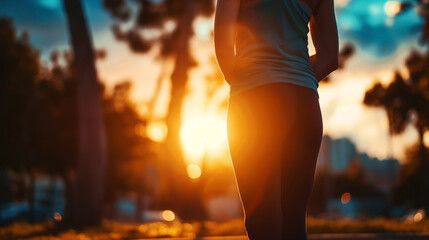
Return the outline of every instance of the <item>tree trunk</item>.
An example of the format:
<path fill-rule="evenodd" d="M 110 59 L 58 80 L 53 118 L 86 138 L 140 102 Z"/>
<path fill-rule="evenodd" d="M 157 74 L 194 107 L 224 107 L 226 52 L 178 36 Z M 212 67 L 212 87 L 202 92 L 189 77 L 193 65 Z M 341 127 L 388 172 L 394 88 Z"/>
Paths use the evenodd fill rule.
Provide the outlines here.
<path fill-rule="evenodd" d="M 61 173 L 61 177 L 64 182 L 65 189 L 64 190 L 64 195 L 65 205 L 64 214 L 63 214 L 65 218 L 64 220 L 66 224 L 72 221 L 70 220 L 72 219 L 67 219 L 73 215 L 74 210 L 72 206 L 73 200 L 73 196 L 74 184 L 73 186 L 74 181 L 71 172 L 67 172 L 62 174 Z"/>
<path fill-rule="evenodd" d="M 420 201 L 419 206 L 427 211 L 429 210 L 428 203 L 429 205 L 429 196 L 428 191 L 429 187 L 428 164 L 428 160 L 426 154 L 426 148 L 424 144 L 424 138 L 423 138 L 425 130 L 423 127 L 419 127 L 418 131 L 419 133 L 419 140 L 421 159 L 421 166 L 420 170 L 421 172 L 420 197 Z"/>
<path fill-rule="evenodd" d="M 68 24 L 74 57 L 77 101 L 78 133 L 78 157 L 76 173 L 76 187 L 73 193 L 73 209 L 72 216 L 69 216 L 72 224 L 79 227 L 99 224 L 101 219 L 103 200 L 104 178 L 106 163 L 106 136 L 102 113 L 98 88 L 97 83 L 97 75 L 94 60 L 94 53 L 90 35 L 80 0 L 64 0 L 65 8 L 68 20 Z"/>
<path fill-rule="evenodd" d="M 35 186 L 36 188 L 35 181 L 35 175 L 33 171 L 34 170 L 30 170 L 29 177 L 30 184 L 29 199 L 29 212 L 30 218 L 29 218 L 31 223 L 34 223 L 36 219 L 35 206 L 36 201 L 35 200 Z"/>
<path fill-rule="evenodd" d="M 193 33 L 192 30 L 192 22 L 193 22 L 196 10 L 196 0 L 186 0 L 187 8 L 179 21 L 178 26 L 180 34 L 176 42 L 175 51 L 176 55 L 175 66 L 171 78 L 172 85 L 171 98 L 166 119 L 166 121 L 168 132 L 165 144 L 168 151 L 168 155 L 172 174 L 170 182 L 172 184 L 170 194 L 172 208 L 179 212 L 179 214 L 186 215 L 190 214 L 189 210 L 187 206 L 189 203 L 186 198 L 188 194 L 185 193 L 190 189 L 184 189 L 190 185 L 183 182 L 187 180 L 185 163 L 183 157 L 180 138 L 181 116 L 181 110 L 183 101 L 185 94 L 185 90 L 188 78 L 188 71 L 191 66 L 193 61 L 190 52 L 189 41 Z"/>
<path fill-rule="evenodd" d="M 149 122 L 155 119 L 155 108 L 161 92 L 162 85 L 164 81 L 166 68 L 167 65 L 166 60 L 162 60 L 161 65 L 161 72 L 159 76 L 158 77 L 155 88 L 154 93 L 151 99 L 148 104 L 148 118 Z"/>

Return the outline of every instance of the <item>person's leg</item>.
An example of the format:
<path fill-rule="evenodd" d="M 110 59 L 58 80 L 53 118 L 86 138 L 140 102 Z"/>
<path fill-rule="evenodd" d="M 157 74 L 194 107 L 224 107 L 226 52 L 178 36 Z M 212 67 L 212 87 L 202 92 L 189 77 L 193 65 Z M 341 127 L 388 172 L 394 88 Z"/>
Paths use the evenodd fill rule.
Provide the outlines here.
<path fill-rule="evenodd" d="M 227 123 L 228 143 L 237 183 L 245 215 L 245 224 L 248 235 L 251 240 L 278 240 L 282 239 L 281 176 L 282 145 L 283 133 L 288 127 L 293 125 L 296 108 L 296 97 L 292 91 L 283 97 L 279 96 L 278 84 L 267 84 L 230 98 L 227 115 Z M 287 119 L 281 117 L 284 111 L 289 112 L 291 117 Z M 289 101 L 279 101 L 285 98 Z"/>
<path fill-rule="evenodd" d="M 306 214 L 308 202 L 312 191 L 315 167 L 322 137 L 323 127 L 321 113 L 317 95 L 313 90 L 298 86 L 293 86 L 294 90 L 297 94 L 298 98 L 298 111 L 296 114 L 297 120 L 291 131 L 285 132 L 285 138 L 283 144 L 282 175 L 282 196 L 283 218 L 283 240 L 307 240 L 306 229 Z"/>

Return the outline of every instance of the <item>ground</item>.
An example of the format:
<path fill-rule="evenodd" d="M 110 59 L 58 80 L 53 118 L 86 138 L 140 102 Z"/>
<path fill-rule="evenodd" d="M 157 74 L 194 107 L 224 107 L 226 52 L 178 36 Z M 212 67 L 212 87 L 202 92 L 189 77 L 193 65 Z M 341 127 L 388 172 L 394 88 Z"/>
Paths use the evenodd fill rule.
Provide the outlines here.
<path fill-rule="evenodd" d="M 81 231 L 61 228 L 59 224 L 48 219 L 46 222 L 36 224 L 20 223 L 16 223 L 0 228 L 0 239 L 62 240 L 63 239 L 72 240 L 77 239 L 81 240 L 92 239 L 163 239 L 188 240 L 195 239 L 201 229 L 202 224 L 198 222 L 190 223 L 184 223 L 177 221 L 170 222 L 136 223 L 129 223 L 117 222 L 105 220 L 100 226 L 85 229 Z M 310 235 L 310 240 L 341 239 L 346 240 L 363 239 L 367 240 L 420 239 L 425 239 L 429 240 L 429 220 L 423 220 L 419 222 L 414 222 L 397 219 L 382 219 L 350 220 L 345 219 L 335 220 L 328 220 L 322 219 L 308 218 L 308 231 Z M 217 237 L 207 237 L 199 239 L 214 240 L 246 240 L 244 236 L 245 232 L 242 220 L 238 219 L 222 223 L 212 222 L 205 222 L 203 236 L 219 236 Z"/>

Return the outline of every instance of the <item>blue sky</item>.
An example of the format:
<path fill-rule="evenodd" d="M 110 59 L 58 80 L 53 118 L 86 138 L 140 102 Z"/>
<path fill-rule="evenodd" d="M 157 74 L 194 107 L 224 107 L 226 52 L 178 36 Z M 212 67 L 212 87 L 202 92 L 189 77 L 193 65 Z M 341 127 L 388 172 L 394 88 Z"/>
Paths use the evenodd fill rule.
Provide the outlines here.
<path fill-rule="evenodd" d="M 33 46 L 41 50 L 43 55 L 50 55 L 45 51 L 50 51 L 55 48 L 63 46 L 68 44 L 68 37 L 66 17 L 61 0 L 0 0 L 0 16 L 6 16 L 12 18 L 15 25 L 19 31 L 25 30 L 30 33 L 30 40 Z M 85 10 L 93 35 L 106 28 L 110 27 L 112 20 L 107 11 L 102 8 L 102 0 L 83 0 Z"/>

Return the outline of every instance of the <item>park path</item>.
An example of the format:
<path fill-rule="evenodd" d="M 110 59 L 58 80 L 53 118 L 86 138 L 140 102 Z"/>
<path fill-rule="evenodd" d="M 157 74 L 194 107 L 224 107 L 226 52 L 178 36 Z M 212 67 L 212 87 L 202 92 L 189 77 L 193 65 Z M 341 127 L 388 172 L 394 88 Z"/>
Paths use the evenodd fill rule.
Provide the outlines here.
<path fill-rule="evenodd" d="M 387 234 L 313 234 L 309 235 L 309 240 L 429 240 L 429 233 L 422 233 L 424 234 L 416 233 L 389 233 Z M 192 238 L 156 238 L 156 240 L 248 240 L 247 236 L 223 236 L 221 237 L 214 237 Z M 151 238 L 141 238 L 137 240 L 148 240 Z"/>

